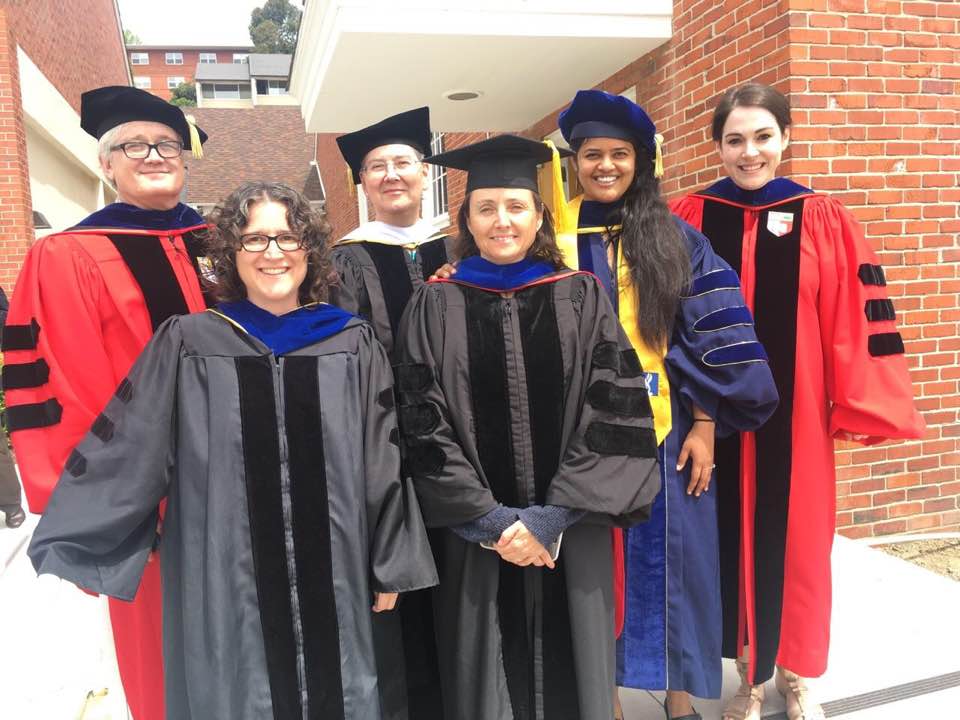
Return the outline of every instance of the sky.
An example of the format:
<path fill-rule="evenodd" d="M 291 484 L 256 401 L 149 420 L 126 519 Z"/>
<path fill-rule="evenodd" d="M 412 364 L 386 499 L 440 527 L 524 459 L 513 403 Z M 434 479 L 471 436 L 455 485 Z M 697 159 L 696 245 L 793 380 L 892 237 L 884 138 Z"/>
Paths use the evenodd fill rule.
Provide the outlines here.
<path fill-rule="evenodd" d="M 117 0 L 123 28 L 133 31 L 144 44 L 223 45 L 251 45 L 248 29 L 252 9 L 263 6 L 266 0 Z M 298 0 L 292 0 L 295 6 L 302 9 L 302 3 Z"/>

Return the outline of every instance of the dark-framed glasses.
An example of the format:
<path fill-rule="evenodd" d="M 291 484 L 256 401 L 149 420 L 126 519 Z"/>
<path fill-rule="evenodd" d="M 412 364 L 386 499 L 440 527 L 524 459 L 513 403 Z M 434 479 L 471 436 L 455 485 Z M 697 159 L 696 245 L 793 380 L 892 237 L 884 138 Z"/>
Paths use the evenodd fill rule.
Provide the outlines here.
<path fill-rule="evenodd" d="M 389 160 L 379 160 L 371 162 L 361 168 L 362 172 L 372 177 L 381 177 L 387 174 L 388 171 L 391 167 L 395 173 L 399 175 L 405 175 L 413 173 L 422 162 L 414 157 L 400 157 Z"/>
<path fill-rule="evenodd" d="M 275 235 L 257 234 L 249 234 L 240 236 L 240 245 L 245 251 L 252 252 L 262 252 L 266 250 L 271 242 L 275 242 L 279 250 L 283 252 L 291 252 L 302 248 L 302 235 L 292 232 L 288 232 Z"/>
<path fill-rule="evenodd" d="M 128 159 L 143 159 L 147 158 L 152 150 L 156 150 L 157 154 L 162 158 L 166 159 L 170 159 L 178 157 L 182 154 L 183 146 L 181 142 L 173 140 L 166 140 L 156 143 L 149 143 L 141 141 L 134 141 L 122 143 L 111 147 L 111 151 L 121 150 Z"/>

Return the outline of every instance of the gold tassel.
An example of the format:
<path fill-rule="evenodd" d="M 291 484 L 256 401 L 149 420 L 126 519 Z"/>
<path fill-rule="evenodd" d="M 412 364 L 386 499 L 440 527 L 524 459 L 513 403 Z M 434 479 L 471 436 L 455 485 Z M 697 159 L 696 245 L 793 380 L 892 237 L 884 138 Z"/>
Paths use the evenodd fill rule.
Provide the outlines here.
<path fill-rule="evenodd" d="M 191 115 L 184 115 L 188 126 L 190 138 L 190 143 L 192 154 L 195 159 L 201 159 L 203 156 L 202 146 L 198 130 L 197 130 L 195 117 Z"/>
<path fill-rule="evenodd" d="M 356 196 L 356 186 L 354 181 L 353 172 L 350 166 L 348 164 L 346 167 L 346 172 L 348 197 L 352 199 Z"/>
<path fill-rule="evenodd" d="M 664 174 L 664 169 L 662 151 L 662 146 L 664 141 L 664 137 L 658 133 L 654 135 L 655 145 L 655 171 L 654 169 L 655 178 L 661 178 Z"/>
<path fill-rule="evenodd" d="M 558 149 L 551 140 L 543 140 L 544 144 L 552 151 L 551 167 L 552 173 L 552 200 L 556 234 L 571 233 L 576 233 L 577 225 L 577 219 L 569 210 L 564 192 L 561 161 Z"/>

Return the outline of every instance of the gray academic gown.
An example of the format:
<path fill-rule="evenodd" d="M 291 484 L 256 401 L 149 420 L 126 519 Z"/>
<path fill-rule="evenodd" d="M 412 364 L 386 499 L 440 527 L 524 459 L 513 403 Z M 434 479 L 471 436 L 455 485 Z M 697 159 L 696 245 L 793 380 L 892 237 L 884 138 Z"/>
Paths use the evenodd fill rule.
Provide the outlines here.
<path fill-rule="evenodd" d="M 395 369 L 406 455 L 428 527 L 443 527 L 439 562 L 440 584 L 434 592 L 445 714 L 457 720 L 604 720 L 611 718 L 615 668 L 611 524 L 628 525 L 645 518 L 660 486 L 652 417 L 641 368 L 601 287 L 592 275 L 577 274 L 517 291 L 514 297 L 452 283 L 431 283 L 415 293 L 404 316 Z M 447 529 L 482 516 L 500 504 L 510 507 L 550 504 L 587 511 L 587 515 L 564 532 L 556 570 L 518 567 Z"/>
<path fill-rule="evenodd" d="M 411 296 L 451 255 L 452 237 L 437 234 L 414 246 L 396 245 L 376 236 L 374 226 L 362 225 L 343 238 L 332 250 L 332 259 L 341 281 L 331 289 L 331 303 L 362 317 L 370 322 L 378 339 L 390 355 L 393 351 L 401 317 Z M 429 592 L 404 595 L 401 599 L 398 613 L 378 614 L 374 619 L 374 637 L 385 717 L 389 720 L 443 720 L 439 686 L 439 672 Z"/>
<path fill-rule="evenodd" d="M 73 452 L 31 543 L 29 553 L 39 573 L 52 573 L 88 589 L 122 599 L 133 598 L 152 546 L 157 542 L 158 505 L 166 498 L 160 549 L 163 590 L 163 628 L 167 717 L 178 720 L 307 720 L 377 720 L 381 717 L 370 627 L 372 592 L 403 592 L 435 584 L 436 573 L 412 489 L 400 479 L 391 369 L 368 324 L 352 319 L 341 332 L 277 359 L 262 343 L 218 315 L 209 312 L 169 319 L 162 325 L 87 436 Z"/>

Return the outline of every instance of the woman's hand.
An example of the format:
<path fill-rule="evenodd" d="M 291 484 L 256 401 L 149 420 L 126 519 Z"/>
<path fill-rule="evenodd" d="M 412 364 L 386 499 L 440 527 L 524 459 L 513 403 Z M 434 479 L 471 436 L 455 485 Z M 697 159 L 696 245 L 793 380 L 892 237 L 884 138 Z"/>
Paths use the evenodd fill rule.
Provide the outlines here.
<path fill-rule="evenodd" d="M 375 601 L 372 610 L 377 613 L 394 609 L 398 598 L 398 593 L 383 593 L 375 592 L 374 595 Z"/>
<path fill-rule="evenodd" d="M 503 560 L 519 566 L 535 565 L 541 567 L 545 566 L 551 569 L 555 568 L 555 563 L 546 549 L 526 527 L 522 522 L 518 520 L 504 531 L 496 545 L 495 549 Z"/>
<path fill-rule="evenodd" d="M 434 274 L 430 276 L 429 280 L 442 279 L 448 279 L 456 273 L 456 267 L 450 263 L 446 263 L 436 270 Z"/>
<path fill-rule="evenodd" d="M 715 424 L 703 411 L 695 407 L 694 412 L 695 421 L 684 441 L 678 457 L 677 470 L 681 471 L 688 461 L 692 463 L 687 493 L 698 497 L 709 488 L 710 481 L 714 465 Z"/>

